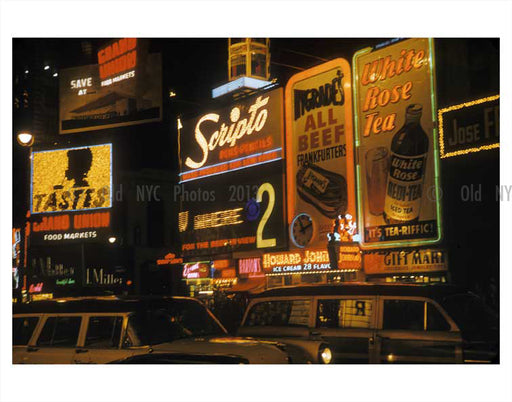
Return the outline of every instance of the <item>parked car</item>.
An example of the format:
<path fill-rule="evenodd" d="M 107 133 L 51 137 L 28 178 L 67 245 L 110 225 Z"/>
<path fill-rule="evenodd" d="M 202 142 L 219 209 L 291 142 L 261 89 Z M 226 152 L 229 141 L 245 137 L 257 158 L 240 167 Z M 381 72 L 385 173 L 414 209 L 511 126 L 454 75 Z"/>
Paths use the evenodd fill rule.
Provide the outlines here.
<path fill-rule="evenodd" d="M 145 354 L 132 356 L 111 362 L 111 364 L 247 364 L 250 362 L 245 358 L 237 356 L 227 355 L 190 354 L 182 353 L 149 353 Z"/>
<path fill-rule="evenodd" d="M 303 286 L 278 288 L 265 291 L 253 298 L 248 306 L 237 335 L 278 342 L 294 339 L 327 341 L 336 363 L 499 363 L 499 328 L 497 315 L 488 309 L 479 298 L 456 287 L 443 285 L 361 284 Z"/>
<path fill-rule="evenodd" d="M 289 363 L 292 357 L 297 362 L 307 362 L 299 359 L 305 354 L 292 342 L 291 347 L 283 343 L 261 341 L 238 337 L 230 337 L 223 326 L 203 304 L 193 298 L 177 297 L 120 298 L 113 296 L 103 297 L 89 297 L 36 302 L 14 307 L 13 320 L 13 363 L 57 363 L 61 364 L 78 363 L 106 363 L 128 359 L 125 363 L 171 361 L 171 354 L 178 360 L 203 362 L 209 357 L 209 362 L 254 363 Z M 317 340 L 310 343 L 320 345 Z M 158 357 L 145 357 L 151 354 Z"/>

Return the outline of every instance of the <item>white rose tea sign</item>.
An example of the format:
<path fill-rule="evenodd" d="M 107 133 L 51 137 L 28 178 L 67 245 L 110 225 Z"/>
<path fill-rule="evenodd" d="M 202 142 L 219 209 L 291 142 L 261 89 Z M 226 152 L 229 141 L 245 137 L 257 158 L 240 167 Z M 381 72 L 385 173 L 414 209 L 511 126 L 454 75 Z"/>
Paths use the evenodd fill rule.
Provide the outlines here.
<path fill-rule="evenodd" d="M 436 109 L 435 96 L 433 39 L 417 38 L 400 41 L 377 49 L 367 48 L 356 53 L 353 60 L 355 125 L 356 137 L 359 224 L 363 248 L 394 247 L 435 243 L 441 239 L 441 224 L 439 195 L 439 160 L 435 116 Z"/>

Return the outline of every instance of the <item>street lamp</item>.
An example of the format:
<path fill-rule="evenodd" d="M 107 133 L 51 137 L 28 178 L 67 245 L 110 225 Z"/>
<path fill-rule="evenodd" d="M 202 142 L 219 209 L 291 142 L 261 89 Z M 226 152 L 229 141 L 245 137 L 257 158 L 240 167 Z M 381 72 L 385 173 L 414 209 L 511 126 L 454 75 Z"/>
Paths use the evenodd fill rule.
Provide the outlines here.
<path fill-rule="evenodd" d="M 114 243 L 115 243 L 117 239 L 115 238 L 117 237 L 112 236 L 108 238 L 109 243 L 113 244 Z"/>
<path fill-rule="evenodd" d="M 31 133 L 27 132 L 22 132 L 17 135 L 17 140 L 20 145 L 25 147 L 29 147 L 33 145 L 34 141 L 34 137 Z"/>

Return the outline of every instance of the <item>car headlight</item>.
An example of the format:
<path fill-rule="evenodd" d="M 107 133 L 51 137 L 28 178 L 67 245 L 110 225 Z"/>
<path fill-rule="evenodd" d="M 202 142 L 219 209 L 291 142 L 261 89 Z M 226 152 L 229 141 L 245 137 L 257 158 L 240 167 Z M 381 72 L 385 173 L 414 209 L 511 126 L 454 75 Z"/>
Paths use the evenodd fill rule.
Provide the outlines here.
<path fill-rule="evenodd" d="M 323 364 L 330 364 L 332 361 L 332 352 L 330 348 L 328 347 L 321 347 L 319 350 L 319 362 Z"/>

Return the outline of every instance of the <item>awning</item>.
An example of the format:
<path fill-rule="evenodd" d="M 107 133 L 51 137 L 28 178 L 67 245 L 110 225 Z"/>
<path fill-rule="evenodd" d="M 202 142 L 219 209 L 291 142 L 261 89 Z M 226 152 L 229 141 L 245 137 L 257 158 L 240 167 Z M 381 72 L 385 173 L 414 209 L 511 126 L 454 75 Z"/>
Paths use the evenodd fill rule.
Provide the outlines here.
<path fill-rule="evenodd" d="M 245 292 L 255 294 L 264 291 L 266 287 L 266 279 L 263 275 L 262 277 L 253 278 L 249 278 L 246 280 L 241 280 L 239 279 L 237 283 L 233 286 L 225 290 L 225 292 L 230 293 Z"/>

